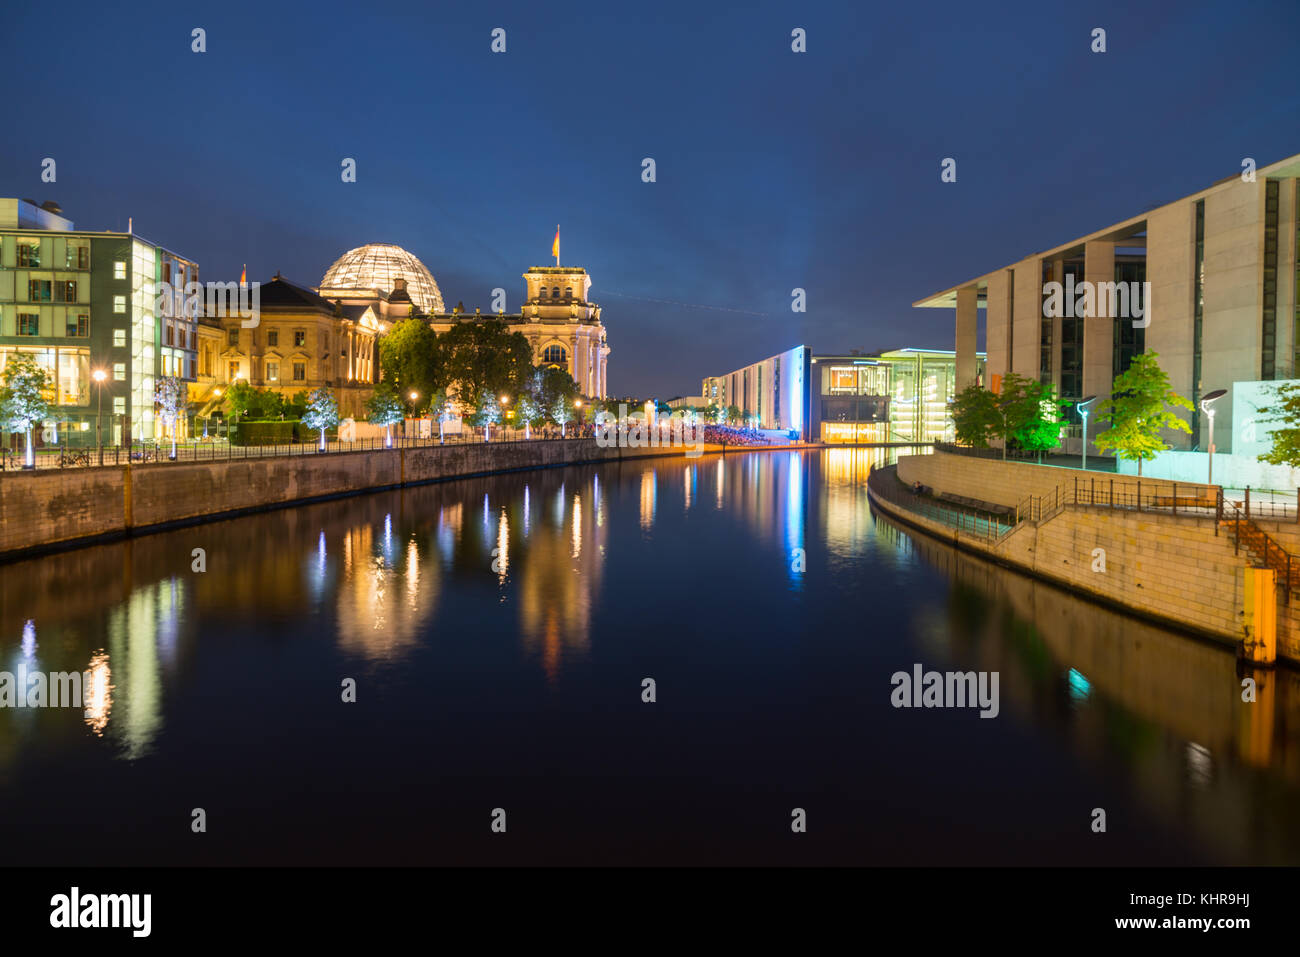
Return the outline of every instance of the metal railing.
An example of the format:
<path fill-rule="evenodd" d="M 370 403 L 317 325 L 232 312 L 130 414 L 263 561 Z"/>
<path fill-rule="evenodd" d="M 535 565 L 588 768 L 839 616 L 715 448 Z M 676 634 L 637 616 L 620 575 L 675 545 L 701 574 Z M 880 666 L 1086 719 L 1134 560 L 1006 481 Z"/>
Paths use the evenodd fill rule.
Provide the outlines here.
<path fill-rule="evenodd" d="M 306 456 L 404 448 L 409 449 L 442 447 L 485 443 L 482 431 L 448 433 L 441 441 L 436 434 L 429 437 L 394 436 L 391 441 L 384 437 L 375 437 L 353 441 L 328 440 L 322 450 L 320 442 L 279 443 L 236 445 L 223 440 L 194 440 L 177 443 L 174 459 L 170 443 L 136 443 L 129 446 L 56 446 L 37 449 L 34 455 L 35 468 L 44 470 L 131 464 L 207 462 Z M 504 430 L 493 435 L 489 444 L 535 443 L 593 437 L 589 429 L 577 436 L 571 428 L 565 436 L 535 433 L 526 439 L 523 430 Z M 23 471 L 25 458 L 24 449 L 0 448 L 0 472 Z"/>
<path fill-rule="evenodd" d="M 895 465 L 881 468 L 873 468 L 868 477 L 868 485 L 873 494 L 906 510 L 983 539 L 990 545 L 1000 541 L 1015 528 L 1013 515 L 992 510 L 966 506 L 914 492 L 898 479 Z"/>
<path fill-rule="evenodd" d="M 1275 570 L 1279 575 L 1284 604 L 1289 605 L 1291 590 L 1300 584 L 1300 561 L 1294 561 L 1289 551 L 1255 523 L 1251 517 L 1249 495 L 1243 502 L 1229 501 L 1223 509 L 1219 524 L 1230 530 L 1234 544 L 1234 554 L 1239 555 L 1242 547 L 1260 557 L 1264 565 Z M 1259 517 L 1258 509 L 1255 514 Z"/>

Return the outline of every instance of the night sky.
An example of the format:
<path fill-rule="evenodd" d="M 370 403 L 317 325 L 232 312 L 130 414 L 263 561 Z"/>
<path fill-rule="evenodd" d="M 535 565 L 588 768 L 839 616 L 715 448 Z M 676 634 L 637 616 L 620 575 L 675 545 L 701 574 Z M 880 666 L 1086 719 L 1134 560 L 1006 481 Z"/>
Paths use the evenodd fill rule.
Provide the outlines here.
<path fill-rule="evenodd" d="M 5 3 L 0 14 L 0 56 L 7 79 L 0 107 L 0 195 L 57 200 L 80 229 L 124 229 L 130 215 L 139 234 L 199 261 L 203 280 L 268 279 L 276 272 L 313 286 L 341 252 L 368 242 L 395 242 L 422 258 L 451 304 L 488 307 L 493 286 L 507 289 L 509 311 L 519 309 L 525 268 L 547 264 L 556 222 L 562 225 L 562 264 L 586 266 L 609 332 L 611 393 L 663 397 L 697 393 L 700 381 L 804 342 L 819 352 L 952 345 L 952 312 L 911 309 L 913 300 L 1238 173 L 1246 155 L 1263 165 L 1300 151 L 1300 87 L 1295 72 L 1300 3 L 1020 3 L 541 3 L 405 4 L 320 1 L 308 4 Z M 808 313 L 791 313 L 791 288 L 807 289 Z M 507 30 L 507 53 L 489 52 L 493 27 Z M 957 159 L 957 183 L 940 182 L 942 158 Z M 41 159 L 57 159 L 57 183 L 41 183 Z M 1090 31 L 1105 27 L 1108 52 L 1092 54 Z M 342 158 L 357 159 L 357 183 L 340 181 Z M 207 30 L 207 53 L 191 53 L 192 28 Z M 641 182 L 642 158 L 656 159 L 658 182 Z M 806 29 L 808 53 L 791 52 L 793 28 Z"/>

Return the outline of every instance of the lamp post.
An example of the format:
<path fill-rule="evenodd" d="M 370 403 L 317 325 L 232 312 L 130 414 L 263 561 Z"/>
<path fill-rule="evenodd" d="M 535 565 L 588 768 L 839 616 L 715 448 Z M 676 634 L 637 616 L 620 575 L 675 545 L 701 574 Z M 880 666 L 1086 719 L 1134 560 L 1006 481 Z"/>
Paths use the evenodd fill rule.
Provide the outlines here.
<path fill-rule="evenodd" d="M 1092 395 L 1081 399 L 1076 403 L 1076 407 L 1082 419 L 1083 428 L 1081 462 L 1081 469 L 1086 470 L 1088 433 L 1087 424 L 1090 406 L 1096 399 L 1097 395 Z"/>
<path fill-rule="evenodd" d="M 98 395 L 98 408 L 96 425 L 98 457 L 98 465 L 103 466 L 102 425 L 102 394 L 103 384 L 107 378 L 107 372 L 103 369 L 96 369 L 92 374 L 92 378 L 97 385 Z"/>
<path fill-rule="evenodd" d="M 1213 456 L 1215 448 L 1214 441 L 1214 414 L 1213 403 L 1226 394 L 1226 390 L 1220 389 L 1211 392 L 1202 397 L 1200 404 L 1201 410 L 1207 415 L 1209 422 L 1209 444 L 1207 484 L 1213 485 Z"/>
<path fill-rule="evenodd" d="M 580 410 L 582 406 L 582 399 L 575 399 L 574 404 L 575 410 Z M 566 437 L 565 424 L 562 424 L 562 438 Z M 575 421 L 575 428 L 579 428 L 579 423 Z M 582 412 L 575 413 L 580 416 Z"/>
<path fill-rule="evenodd" d="M 508 395 L 502 395 L 500 399 L 500 404 L 503 409 L 503 414 L 502 418 L 504 420 L 505 414 L 504 408 L 509 405 L 510 399 Z M 504 422 L 503 420 L 503 427 L 504 429 Z"/>

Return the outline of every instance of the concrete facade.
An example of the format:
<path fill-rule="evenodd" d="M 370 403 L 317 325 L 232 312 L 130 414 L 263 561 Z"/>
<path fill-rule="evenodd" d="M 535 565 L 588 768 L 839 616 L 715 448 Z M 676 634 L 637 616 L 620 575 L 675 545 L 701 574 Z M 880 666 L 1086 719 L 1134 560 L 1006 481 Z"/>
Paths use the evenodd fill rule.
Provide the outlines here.
<path fill-rule="evenodd" d="M 990 373 L 998 378 L 1010 372 L 1062 385 L 1062 321 L 1059 316 L 1044 323 L 1044 282 L 1061 279 L 1063 267 L 1081 262 L 1084 280 L 1096 284 L 1141 279 L 1150 283 L 1150 301 L 1143 331 L 1144 343 L 1137 351 L 1156 352 L 1176 391 L 1197 403 L 1203 394 L 1239 381 L 1289 379 L 1297 374 L 1298 270 L 1297 260 L 1299 155 L 1257 169 L 1252 179 L 1234 174 L 1201 191 L 1023 259 L 917 301 L 915 307 L 955 309 L 959 380 L 976 348 L 969 321 L 971 296 L 986 313 L 986 339 Z M 1101 296 L 1096 308 L 1084 316 L 1081 385 L 1073 399 L 1088 394 L 1108 397 L 1117 364 L 1114 336 L 1121 327 Z M 1206 449 L 1211 441 L 1205 416 L 1179 412 L 1196 427 L 1193 435 L 1170 431 L 1165 440 L 1178 449 Z M 1217 404 L 1215 445 L 1222 452 L 1231 451 L 1231 396 Z M 1202 306 L 1199 327 L 1196 319 L 1198 291 Z"/>

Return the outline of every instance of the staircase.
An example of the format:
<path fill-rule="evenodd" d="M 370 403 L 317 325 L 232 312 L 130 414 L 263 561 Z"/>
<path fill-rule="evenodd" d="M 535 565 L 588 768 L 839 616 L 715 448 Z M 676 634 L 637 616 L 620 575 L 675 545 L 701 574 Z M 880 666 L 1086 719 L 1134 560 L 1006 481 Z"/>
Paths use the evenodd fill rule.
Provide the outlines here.
<path fill-rule="evenodd" d="M 1276 571 L 1278 584 L 1284 588 L 1284 600 L 1289 604 L 1290 591 L 1300 588 L 1300 560 L 1294 559 L 1290 553 L 1249 518 L 1244 515 L 1235 503 L 1229 503 L 1232 507 L 1233 517 L 1224 517 L 1220 522 L 1220 527 L 1233 533 L 1235 547 L 1243 546 L 1267 567 Z"/>

